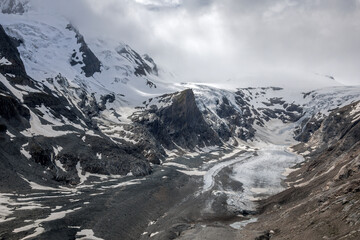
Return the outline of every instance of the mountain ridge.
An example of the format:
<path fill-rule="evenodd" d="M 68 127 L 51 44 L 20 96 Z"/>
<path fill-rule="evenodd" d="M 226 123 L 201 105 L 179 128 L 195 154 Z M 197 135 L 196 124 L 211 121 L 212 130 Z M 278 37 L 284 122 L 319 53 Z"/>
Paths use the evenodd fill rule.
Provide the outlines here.
<path fill-rule="evenodd" d="M 304 184 L 302 195 L 310 192 L 305 183 L 314 177 L 312 170 L 322 166 L 323 177 L 339 169 L 326 161 L 327 154 L 335 161 L 344 160 L 349 168 L 338 176 L 338 180 L 350 179 L 357 176 L 356 161 L 347 155 L 357 154 L 358 138 L 360 86 L 345 86 L 320 89 L 307 92 L 274 87 L 221 89 L 209 85 L 189 83 L 171 83 L 149 55 L 139 54 L 128 45 L 110 42 L 85 36 L 64 18 L 51 16 L 35 17 L 28 12 L 22 15 L 0 14 L 0 125 L 0 176 L 0 200 L 5 203 L 0 220 L 9 226 L 3 236 L 10 239 L 52 236 L 54 229 L 52 220 L 47 226 L 48 218 L 62 216 L 76 212 L 94 200 L 97 208 L 90 214 L 100 214 L 116 205 L 118 209 L 106 213 L 114 219 L 123 216 L 116 224 L 128 227 L 117 233 L 120 238 L 126 236 L 159 239 L 163 236 L 177 236 L 201 229 L 209 229 L 198 224 L 223 218 L 227 224 L 235 219 L 248 220 L 256 213 L 254 199 L 283 190 L 278 184 L 282 169 L 292 163 L 297 163 L 302 159 L 285 148 L 301 141 L 294 149 L 307 159 L 302 168 L 303 181 L 292 174 L 289 178 L 291 188 L 264 201 L 264 214 L 275 201 L 286 201 L 296 194 L 295 185 Z M 256 229 L 249 225 L 251 234 L 266 238 L 278 231 L 269 224 Z M 24 226 L 25 215 L 24 210 L 42 209 L 34 223 Z M 60 210 L 50 202 L 43 203 L 32 202 L 38 193 L 41 199 L 62 197 Z M 255 178 L 252 174 L 261 171 L 261 164 L 278 179 Z M 11 194 L 15 191 L 30 199 L 23 207 L 16 208 L 20 197 Z M 165 222 L 161 233 L 155 231 L 153 215 Z M 62 234 L 77 237 L 77 232 L 65 225 Z M 272 154 L 280 159 L 271 166 L 266 164 L 271 161 Z M 134 214 L 148 206 L 146 197 L 152 205 L 144 213 Z M 205 184 L 192 195 L 193 188 L 201 182 Z M 139 192 L 126 187 L 142 185 Z M 139 234 L 145 229 L 154 229 L 154 233 Z M 265 191 L 263 186 L 265 179 L 269 181 L 269 189 Z M 110 239 L 114 237 L 97 228 L 99 232 Z M 237 164 L 248 166 L 249 173 L 245 172 Z M 99 221 L 107 227 L 106 218 L 101 216 Z M 128 191 L 134 194 L 125 198 L 122 194 Z M 256 182 L 245 182 L 243 175 Z M 186 207 L 180 212 L 172 206 Z M 197 222 L 196 227 L 182 221 Z M 127 223 L 126 214 L 134 217 Z M 138 220 L 140 225 L 129 226 Z M 107 209 L 99 209 L 105 202 Z M 174 216 L 170 221 L 166 221 L 168 216 Z M 358 189 L 351 187 L 351 194 Z M 194 210 L 192 200 L 198 208 Z M 188 210 L 192 214 L 183 216 Z M 255 164 L 247 162 L 251 158 Z"/>

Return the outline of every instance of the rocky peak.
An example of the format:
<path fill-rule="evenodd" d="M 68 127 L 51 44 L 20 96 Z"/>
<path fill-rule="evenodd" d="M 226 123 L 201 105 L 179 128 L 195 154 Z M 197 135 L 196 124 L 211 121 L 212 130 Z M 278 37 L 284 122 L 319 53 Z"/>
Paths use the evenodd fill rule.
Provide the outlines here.
<path fill-rule="evenodd" d="M 12 74 L 18 76 L 25 76 L 26 74 L 24 65 L 20 57 L 20 55 L 14 43 L 13 39 L 10 38 L 6 33 L 3 27 L 0 24 L 0 59 L 3 59 L 1 60 L 8 63 L 4 64 L 6 63 L 0 65 L 0 73 L 5 74 Z"/>
<path fill-rule="evenodd" d="M 84 38 L 80 33 L 73 25 L 69 24 L 68 23 L 67 28 L 67 29 L 76 33 L 76 35 L 77 43 L 81 45 L 79 49 L 73 49 L 73 51 L 70 62 L 71 65 L 74 66 L 79 64 L 84 72 L 86 77 L 90 77 L 92 76 L 97 72 L 101 72 L 101 64 L 100 60 L 99 60 L 88 46 Z"/>
<path fill-rule="evenodd" d="M 177 93 L 164 95 L 159 97 L 160 102 L 165 103 L 162 100 L 166 99 L 166 105 L 159 108 L 155 105 L 151 105 L 148 109 L 133 117 L 134 122 L 144 125 L 153 136 L 167 148 L 171 149 L 176 147 L 176 145 L 189 149 L 193 149 L 197 146 L 202 147 L 212 145 L 221 144 L 219 137 L 215 132 L 205 121 L 202 114 L 196 104 L 194 93 L 191 89 L 187 89 Z"/>
<path fill-rule="evenodd" d="M 146 54 L 142 57 L 135 51 L 132 49 L 127 45 L 126 45 L 122 47 L 119 47 L 116 49 L 117 53 L 129 60 L 129 61 L 134 63 L 136 65 L 134 74 L 138 76 L 145 76 L 149 74 L 159 75 L 158 74 L 158 70 L 157 66 L 152 58 L 151 58 Z"/>

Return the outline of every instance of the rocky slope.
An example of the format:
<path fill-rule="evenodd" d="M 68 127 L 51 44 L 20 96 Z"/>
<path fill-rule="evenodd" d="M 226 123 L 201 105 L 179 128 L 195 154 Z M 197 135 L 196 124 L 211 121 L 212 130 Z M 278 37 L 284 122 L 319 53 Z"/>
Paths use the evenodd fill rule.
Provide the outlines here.
<path fill-rule="evenodd" d="M 360 235 L 359 228 L 359 209 L 360 191 L 359 187 L 360 175 L 360 101 L 330 112 L 329 117 L 325 118 L 320 127 L 312 136 L 308 142 L 294 146 L 294 150 L 304 155 L 306 160 L 296 172 L 292 172 L 285 183 L 290 187 L 286 190 L 261 202 L 260 215 L 258 223 L 247 226 L 243 233 L 249 239 L 359 239 Z"/>
<path fill-rule="evenodd" d="M 150 165 L 145 157 L 138 153 L 138 149 L 130 146 L 116 144 L 110 138 L 99 132 L 97 127 L 88 116 L 93 108 L 89 94 L 81 91 L 79 95 L 83 97 L 81 104 L 75 104 L 70 100 L 71 96 L 67 95 L 70 89 L 68 81 L 60 75 L 46 81 L 55 85 L 67 87 L 66 92 L 52 90 L 40 82 L 35 81 L 27 75 L 24 65 L 16 48 L 16 41 L 7 36 L 4 29 L 0 26 L 1 43 L 0 54 L 3 61 L 0 68 L 1 88 L 0 100 L 2 104 L 0 108 L 1 118 L 1 144 L 2 164 L 8 166 L 2 168 L 3 176 L 11 176 L 10 179 L 18 177 L 17 181 L 2 181 L 2 188 L 10 188 L 9 183 L 15 184 L 21 182 L 19 175 L 34 177 L 29 174 L 33 169 L 24 169 L 22 165 L 27 165 L 28 159 L 48 170 L 42 178 L 48 180 L 54 179 L 60 182 L 75 184 L 79 182 L 77 164 L 81 164 L 85 172 L 112 174 L 126 174 L 132 171 L 134 175 L 142 175 L 151 173 Z M 104 146 L 99 149 L 99 143 Z M 103 156 L 100 161 L 98 156 Z"/>

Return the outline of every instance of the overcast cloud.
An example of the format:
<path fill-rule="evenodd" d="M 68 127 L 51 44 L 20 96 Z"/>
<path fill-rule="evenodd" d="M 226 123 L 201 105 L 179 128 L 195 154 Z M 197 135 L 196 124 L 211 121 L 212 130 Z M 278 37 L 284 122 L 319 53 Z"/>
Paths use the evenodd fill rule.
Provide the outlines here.
<path fill-rule="evenodd" d="M 50 1 L 38 0 L 48 11 L 51 7 L 68 15 L 81 31 L 94 36 L 101 34 L 105 37 L 112 37 L 128 44 L 141 53 L 147 53 L 153 57 L 158 64 L 167 70 L 175 73 L 180 81 L 205 82 L 228 82 L 237 86 L 256 85 L 299 85 L 314 84 L 313 78 L 328 82 L 333 80 L 315 74 L 334 76 L 337 81 L 344 84 L 360 84 L 360 0 L 213 0 L 74 0 Z"/>

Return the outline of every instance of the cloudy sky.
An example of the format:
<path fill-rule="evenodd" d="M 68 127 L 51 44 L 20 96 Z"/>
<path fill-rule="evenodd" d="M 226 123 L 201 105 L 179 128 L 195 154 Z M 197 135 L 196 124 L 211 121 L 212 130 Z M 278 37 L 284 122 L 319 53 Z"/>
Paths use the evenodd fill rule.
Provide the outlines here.
<path fill-rule="evenodd" d="M 331 85 L 339 83 L 346 84 L 360 84 L 360 0 L 100 0 L 45 1 L 64 13 L 87 35 L 99 35 L 119 39 L 141 53 L 147 53 L 153 57 L 157 63 L 167 70 L 175 73 L 180 81 L 227 83 L 239 85 L 282 85 L 313 84 L 317 81 Z M 329 78 L 323 77 L 325 75 L 333 76 L 337 82 Z"/>

